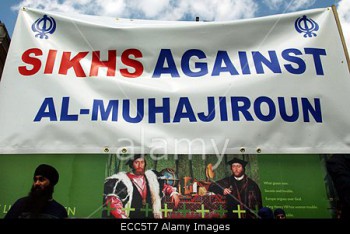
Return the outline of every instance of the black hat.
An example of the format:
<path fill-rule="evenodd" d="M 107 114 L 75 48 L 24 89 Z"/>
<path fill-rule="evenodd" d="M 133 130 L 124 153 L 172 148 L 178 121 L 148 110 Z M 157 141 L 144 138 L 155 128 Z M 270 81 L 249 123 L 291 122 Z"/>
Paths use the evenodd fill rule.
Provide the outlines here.
<path fill-rule="evenodd" d="M 139 158 L 144 158 L 144 155 L 142 154 L 135 154 L 134 156 L 127 160 L 126 164 L 124 165 L 129 165 L 130 168 L 132 168 L 133 164 L 134 161 Z"/>
<path fill-rule="evenodd" d="M 285 216 L 286 215 L 284 210 L 282 208 L 278 208 L 274 210 L 274 216 L 281 215 Z"/>
<path fill-rule="evenodd" d="M 233 163 L 238 163 L 242 165 L 242 167 L 246 168 L 244 167 L 246 166 L 248 162 L 237 158 L 236 157 L 231 160 L 226 163 L 231 166 Z"/>
<path fill-rule="evenodd" d="M 268 207 L 263 207 L 258 211 L 258 215 L 259 215 L 261 219 L 274 219 L 274 215 L 272 209 Z"/>
<path fill-rule="evenodd" d="M 40 175 L 48 179 L 53 186 L 56 185 L 59 179 L 59 174 L 57 170 L 53 167 L 49 165 L 45 164 L 40 164 L 36 169 L 34 175 L 34 177 Z"/>

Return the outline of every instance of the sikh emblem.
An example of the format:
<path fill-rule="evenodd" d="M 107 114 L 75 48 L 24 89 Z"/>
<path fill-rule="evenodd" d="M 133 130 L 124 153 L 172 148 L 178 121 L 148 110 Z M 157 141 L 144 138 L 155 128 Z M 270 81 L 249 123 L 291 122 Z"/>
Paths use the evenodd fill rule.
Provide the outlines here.
<path fill-rule="evenodd" d="M 319 30 L 319 25 L 313 20 L 305 15 L 303 17 L 299 17 L 295 22 L 295 27 L 296 31 L 300 33 L 304 33 L 304 37 L 311 37 L 315 36 L 316 38 L 317 34 L 315 32 Z"/>
<path fill-rule="evenodd" d="M 56 24 L 55 19 L 49 16 L 45 15 L 43 17 L 36 20 L 32 25 L 32 31 L 36 33 L 35 37 L 39 37 L 41 39 L 48 39 L 48 35 L 46 34 L 52 34 L 55 32 L 56 28 Z"/>

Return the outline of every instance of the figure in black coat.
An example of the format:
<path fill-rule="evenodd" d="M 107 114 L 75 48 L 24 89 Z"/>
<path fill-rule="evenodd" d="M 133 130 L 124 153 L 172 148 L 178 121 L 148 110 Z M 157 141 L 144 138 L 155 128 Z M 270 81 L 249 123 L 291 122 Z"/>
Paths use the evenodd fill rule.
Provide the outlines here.
<path fill-rule="evenodd" d="M 248 162 L 237 158 L 235 158 L 226 163 L 231 166 L 232 175 L 213 183 L 209 186 L 208 191 L 212 192 L 226 196 L 226 208 L 227 212 L 226 217 L 229 218 L 258 218 L 254 211 L 262 208 L 262 201 L 261 192 L 259 187 L 256 182 L 255 182 L 245 174 L 245 167 Z"/>
<path fill-rule="evenodd" d="M 328 173 L 331 177 L 339 198 L 341 210 L 340 218 L 350 220 L 350 155 L 346 154 L 338 154 L 332 156 L 326 163 Z"/>

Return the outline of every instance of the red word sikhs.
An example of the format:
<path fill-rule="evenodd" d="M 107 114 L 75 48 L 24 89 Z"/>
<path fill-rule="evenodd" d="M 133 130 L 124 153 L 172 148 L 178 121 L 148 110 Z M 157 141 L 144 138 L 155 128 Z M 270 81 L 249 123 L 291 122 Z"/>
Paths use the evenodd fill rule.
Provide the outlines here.
<path fill-rule="evenodd" d="M 32 76 L 43 70 L 43 74 L 53 74 L 56 65 L 58 62 L 58 74 L 63 75 L 67 75 L 68 71 L 71 70 L 75 73 L 76 77 L 91 77 L 98 76 L 99 70 L 101 68 L 107 69 L 106 76 L 115 77 L 118 70 L 122 77 L 131 78 L 136 78 L 141 76 L 144 69 L 143 64 L 136 59 L 142 58 L 142 54 L 140 50 L 132 48 L 122 51 L 119 62 L 117 59 L 118 57 L 117 50 L 108 50 L 108 55 L 106 60 L 101 60 L 100 51 L 89 51 L 77 52 L 65 51 L 58 53 L 57 50 L 50 49 L 46 56 L 40 48 L 31 48 L 22 53 L 22 61 L 27 65 L 19 66 L 18 69 L 19 73 L 24 76 Z M 83 63 L 85 67 L 86 61 L 89 61 L 88 66 L 89 72 L 83 69 Z M 122 64 L 121 68 L 117 70 L 117 66 L 118 62 Z"/>

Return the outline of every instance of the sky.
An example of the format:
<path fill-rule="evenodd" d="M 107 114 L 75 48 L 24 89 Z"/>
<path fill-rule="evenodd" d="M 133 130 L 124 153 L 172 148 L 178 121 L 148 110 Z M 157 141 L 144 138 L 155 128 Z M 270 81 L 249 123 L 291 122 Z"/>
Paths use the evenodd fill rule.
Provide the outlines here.
<path fill-rule="evenodd" d="M 235 20 L 247 18 L 252 18 L 311 9 L 328 7 L 334 5 L 336 5 L 348 50 L 350 46 L 350 0 L 0 0 L 0 21 L 4 23 L 11 37 L 14 29 L 19 8 L 23 6 L 51 11 L 116 17 L 123 18 L 165 20 L 184 20 L 188 21 L 193 20 L 198 16 L 200 21 L 220 21 Z"/>

